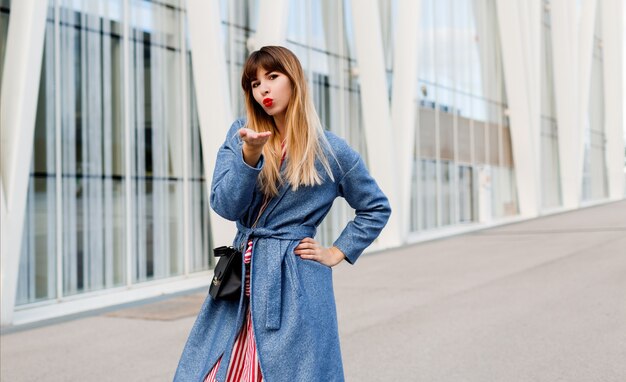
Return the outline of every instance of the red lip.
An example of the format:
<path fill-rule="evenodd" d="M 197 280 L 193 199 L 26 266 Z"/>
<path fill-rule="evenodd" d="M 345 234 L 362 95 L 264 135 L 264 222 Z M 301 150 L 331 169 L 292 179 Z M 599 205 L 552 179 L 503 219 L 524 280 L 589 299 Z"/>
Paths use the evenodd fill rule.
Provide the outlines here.
<path fill-rule="evenodd" d="M 269 98 L 265 98 L 264 100 L 263 98 L 263 102 L 264 106 L 269 107 L 271 107 L 273 103 L 273 99 Z"/>

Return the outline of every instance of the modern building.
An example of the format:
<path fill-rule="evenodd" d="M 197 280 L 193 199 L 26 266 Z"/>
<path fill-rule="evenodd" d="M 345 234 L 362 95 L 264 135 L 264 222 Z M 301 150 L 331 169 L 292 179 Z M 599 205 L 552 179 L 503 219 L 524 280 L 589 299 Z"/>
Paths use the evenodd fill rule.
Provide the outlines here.
<path fill-rule="evenodd" d="M 241 67 L 249 52 L 267 44 L 285 45 L 301 58 L 322 123 L 361 152 L 374 176 L 390 198 L 394 212 L 391 221 L 372 249 L 384 249 L 433 238 L 624 198 L 623 65 L 623 0 L 48 0 L 0 0 L 1 168 L 0 188 L 1 222 L 2 325 L 17 325 L 208 285 L 214 262 L 210 253 L 214 243 L 229 243 L 235 227 L 213 213 L 207 203 L 216 153 L 232 120 L 245 114 L 240 83 Z M 338 201 L 317 234 L 327 244 L 335 238 L 353 213 L 344 202 Z"/>

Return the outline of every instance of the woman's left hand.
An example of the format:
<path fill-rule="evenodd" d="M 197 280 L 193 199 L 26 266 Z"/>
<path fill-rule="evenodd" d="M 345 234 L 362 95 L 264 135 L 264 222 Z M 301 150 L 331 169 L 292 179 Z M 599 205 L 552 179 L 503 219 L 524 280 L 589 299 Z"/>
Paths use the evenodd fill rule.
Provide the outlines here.
<path fill-rule="evenodd" d="M 321 246 L 318 242 L 311 238 L 308 237 L 301 240 L 301 241 L 295 249 L 294 253 L 304 259 L 317 261 L 329 267 L 332 267 L 340 263 L 346 257 L 338 248 L 334 247 L 328 248 Z"/>

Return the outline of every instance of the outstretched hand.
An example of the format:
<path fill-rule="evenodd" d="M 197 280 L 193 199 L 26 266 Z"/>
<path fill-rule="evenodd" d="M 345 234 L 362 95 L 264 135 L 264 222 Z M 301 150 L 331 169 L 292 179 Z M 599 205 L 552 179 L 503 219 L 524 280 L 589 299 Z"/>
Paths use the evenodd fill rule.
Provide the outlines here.
<path fill-rule="evenodd" d="M 243 156 L 246 163 L 251 166 L 255 166 L 258 162 L 262 153 L 263 147 L 268 141 L 272 133 L 270 132 L 259 132 L 246 128 L 242 128 L 238 131 L 243 143 Z"/>
<path fill-rule="evenodd" d="M 301 240 L 301 241 L 295 249 L 294 253 L 302 258 L 302 259 L 313 260 L 323 264 L 329 267 L 332 267 L 340 263 L 346 257 L 338 248 L 334 247 L 327 248 L 322 246 L 312 238 L 307 237 Z"/>
<path fill-rule="evenodd" d="M 238 131 L 240 136 L 244 143 L 248 145 L 252 148 L 258 149 L 262 149 L 262 148 L 269 139 L 272 133 L 270 132 L 257 132 L 253 130 L 246 128 L 242 128 Z"/>

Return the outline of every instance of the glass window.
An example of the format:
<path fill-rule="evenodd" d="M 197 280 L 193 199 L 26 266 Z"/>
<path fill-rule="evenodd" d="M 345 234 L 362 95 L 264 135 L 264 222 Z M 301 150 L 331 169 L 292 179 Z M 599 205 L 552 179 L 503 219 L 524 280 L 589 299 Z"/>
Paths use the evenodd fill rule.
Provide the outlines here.
<path fill-rule="evenodd" d="M 136 0 L 131 2 L 130 18 L 131 22 L 130 78 L 131 90 L 130 96 L 134 103 L 131 113 L 131 160 L 133 220 L 131 230 L 133 261 L 133 281 L 141 281 L 177 275 L 183 273 L 183 204 L 183 139 L 179 129 L 182 119 L 182 89 L 181 66 L 186 62 L 182 58 L 182 28 L 183 13 L 181 9 L 160 3 Z"/>
<path fill-rule="evenodd" d="M 17 305 L 160 278 L 179 275 L 184 272 L 185 248 L 189 248 L 189 272 L 204 271 L 212 264 L 207 186 L 204 177 L 202 153 L 189 53 L 184 44 L 184 10 L 177 0 L 156 2 L 130 0 L 129 35 L 123 36 L 123 0 L 100 2 L 81 2 L 63 0 L 58 3 L 60 17 L 55 20 L 54 5 L 49 8 L 34 138 L 34 145 L 18 284 Z M 129 73 L 124 73 L 124 40 L 130 44 Z M 185 188 L 188 192 L 189 208 L 183 208 Z M 57 280 L 57 259 L 61 261 L 61 280 Z M 55 23 L 59 31 L 59 46 L 55 45 Z M 124 85 L 129 85 L 130 97 L 125 98 Z M 183 232 L 186 209 L 188 231 Z M 130 246 L 132 259 L 125 257 Z M 125 224 L 130 214 L 132 226 Z M 130 121 L 130 126 L 125 125 L 126 115 Z M 57 59 L 61 66 L 55 70 Z"/>
<path fill-rule="evenodd" d="M 502 118 L 502 110 L 506 107 L 496 9 L 494 0 L 423 0 L 420 22 L 419 61 L 417 95 L 419 99 L 419 116 L 417 124 L 419 141 L 418 157 L 438 161 L 440 186 L 437 190 L 441 192 L 451 189 L 453 203 L 447 208 L 443 195 L 437 195 L 442 199 L 441 224 L 456 224 L 458 219 L 475 218 L 478 214 L 453 211 L 457 201 L 478 200 L 474 194 L 477 190 L 473 188 L 463 191 L 459 187 L 463 186 L 476 187 L 477 182 L 466 181 L 467 173 L 476 173 L 474 166 L 485 164 L 496 166 L 512 164 L 503 158 L 510 149 L 510 136 L 503 132 L 503 124 L 509 123 Z M 470 170 L 456 168 L 460 162 L 469 166 Z M 511 184 L 500 183 L 495 187 L 506 187 L 510 190 Z M 449 169 L 445 161 L 454 162 Z M 464 196 L 459 194 L 466 191 L 471 194 Z M 479 207 L 472 205 L 472 209 Z"/>
<path fill-rule="evenodd" d="M 190 271 L 194 272 L 206 270 L 214 264 L 214 258 L 212 252 L 211 230 L 210 226 L 208 190 L 207 180 L 205 174 L 197 105 L 191 67 L 191 57 L 188 52 L 188 58 L 189 76 L 188 80 L 189 118 L 189 127 L 190 131 L 188 145 L 189 149 L 188 156 L 190 165 L 189 186 L 190 214 L 188 224 L 190 235 Z"/>
<path fill-rule="evenodd" d="M 124 155 L 122 70 L 121 1 L 79 3 L 69 0 L 60 2 L 60 35 L 59 58 L 60 62 L 61 158 L 62 165 L 63 267 L 63 290 L 66 295 L 116 286 L 125 283 L 125 208 Z"/>

